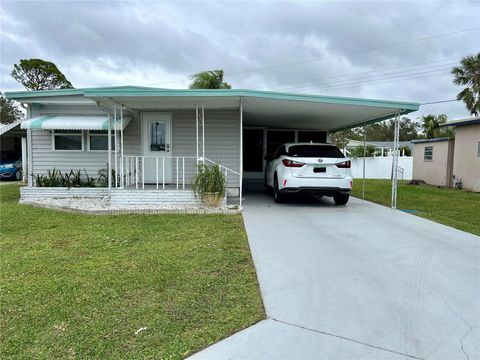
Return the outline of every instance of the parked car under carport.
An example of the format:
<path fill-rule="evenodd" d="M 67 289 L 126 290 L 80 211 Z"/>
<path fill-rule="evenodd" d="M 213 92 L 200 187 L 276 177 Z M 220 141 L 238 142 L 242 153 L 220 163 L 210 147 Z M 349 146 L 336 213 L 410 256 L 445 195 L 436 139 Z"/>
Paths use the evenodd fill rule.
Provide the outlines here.
<path fill-rule="evenodd" d="M 22 165 L 22 160 L 21 155 L 14 151 L 6 151 L 1 153 L 0 158 L 0 180 L 15 180 L 19 181 L 22 177 L 22 171 L 21 173 Z"/>

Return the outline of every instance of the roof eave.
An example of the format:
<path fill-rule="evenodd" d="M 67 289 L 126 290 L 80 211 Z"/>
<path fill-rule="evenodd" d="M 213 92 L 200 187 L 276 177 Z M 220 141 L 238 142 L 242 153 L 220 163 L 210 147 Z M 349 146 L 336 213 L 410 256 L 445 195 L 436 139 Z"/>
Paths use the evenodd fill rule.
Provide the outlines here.
<path fill-rule="evenodd" d="M 70 89 L 6 92 L 5 95 L 7 99 L 19 100 L 24 99 L 57 96 L 80 95 L 91 98 L 104 97 L 189 97 L 230 97 L 261 98 L 270 100 L 289 101 L 300 101 L 343 105 L 379 107 L 415 111 L 419 109 L 420 103 L 384 100 L 341 97 L 328 96 L 322 95 L 300 94 L 255 90 L 241 89 L 164 89 L 134 87 L 128 86 L 122 87 Z"/>

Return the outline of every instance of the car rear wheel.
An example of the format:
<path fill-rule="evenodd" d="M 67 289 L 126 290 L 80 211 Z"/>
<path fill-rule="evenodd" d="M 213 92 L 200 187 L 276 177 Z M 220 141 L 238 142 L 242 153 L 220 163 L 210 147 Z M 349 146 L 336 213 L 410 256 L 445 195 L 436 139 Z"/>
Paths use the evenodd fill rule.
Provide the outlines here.
<path fill-rule="evenodd" d="M 335 204 L 338 205 L 343 205 L 347 204 L 347 203 L 349 199 L 349 195 L 337 194 L 333 196 Z"/>
<path fill-rule="evenodd" d="M 266 194 L 271 194 L 272 192 L 272 188 L 268 185 L 267 178 L 267 174 L 265 170 L 264 183 L 264 190 Z"/>
<path fill-rule="evenodd" d="M 273 192 L 274 200 L 276 203 L 280 203 L 283 202 L 284 198 L 283 194 L 280 193 L 279 188 L 277 175 L 275 173 L 274 180 L 274 187 Z"/>

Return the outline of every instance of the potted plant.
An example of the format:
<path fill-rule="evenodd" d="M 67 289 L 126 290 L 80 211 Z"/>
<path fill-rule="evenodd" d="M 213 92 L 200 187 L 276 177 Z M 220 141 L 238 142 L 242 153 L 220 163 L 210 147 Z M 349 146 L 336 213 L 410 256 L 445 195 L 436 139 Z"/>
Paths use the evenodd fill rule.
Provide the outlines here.
<path fill-rule="evenodd" d="M 226 186 L 226 180 L 225 175 L 220 171 L 220 166 L 216 164 L 210 166 L 203 164 L 199 164 L 197 173 L 194 177 L 192 184 L 193 191 L 196 197 L 200 199 L 204 205 L 218 207 L 224 198 Z"/>

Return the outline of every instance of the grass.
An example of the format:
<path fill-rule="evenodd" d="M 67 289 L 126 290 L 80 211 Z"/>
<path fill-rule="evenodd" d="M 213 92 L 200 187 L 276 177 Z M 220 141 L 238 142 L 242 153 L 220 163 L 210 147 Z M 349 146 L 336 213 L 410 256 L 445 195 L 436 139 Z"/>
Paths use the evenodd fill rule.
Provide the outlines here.
<path fill-rule="evenodd" d="M 18 204 L 18 185 L 5 185 L 0 187 L 1 234 L 0 247 L 0 294 L 1 306 L 0 329 L 0 358 L 29 358 L 42 359 L 65 358 L 150 358 L 177 359 L 182 358 L 260 320 L 265 316 L 241 215 L 143 215 L 91 216 L 70 214 Z"/>
<path fill-rule="evenodd" d="M 479 214 L 480 204 L 480 193 L 475 193 L 449 188 L 443 188 L 427 185 L 409 185 L 407 181 L 399 181 L 397 197 L 397 208 L 404 210 L 414 210 L 416 215 L 474 234 L 480 235 L 480 218 Z M 366 179 L 365 190 L 365 199 L 383 205 L 390 206 L 391 202 L 391 184 L 390 180 Z M 354 183 L 353 192 L 353 196 L 362 198 L 362 179 L 357 179 Z"/>

